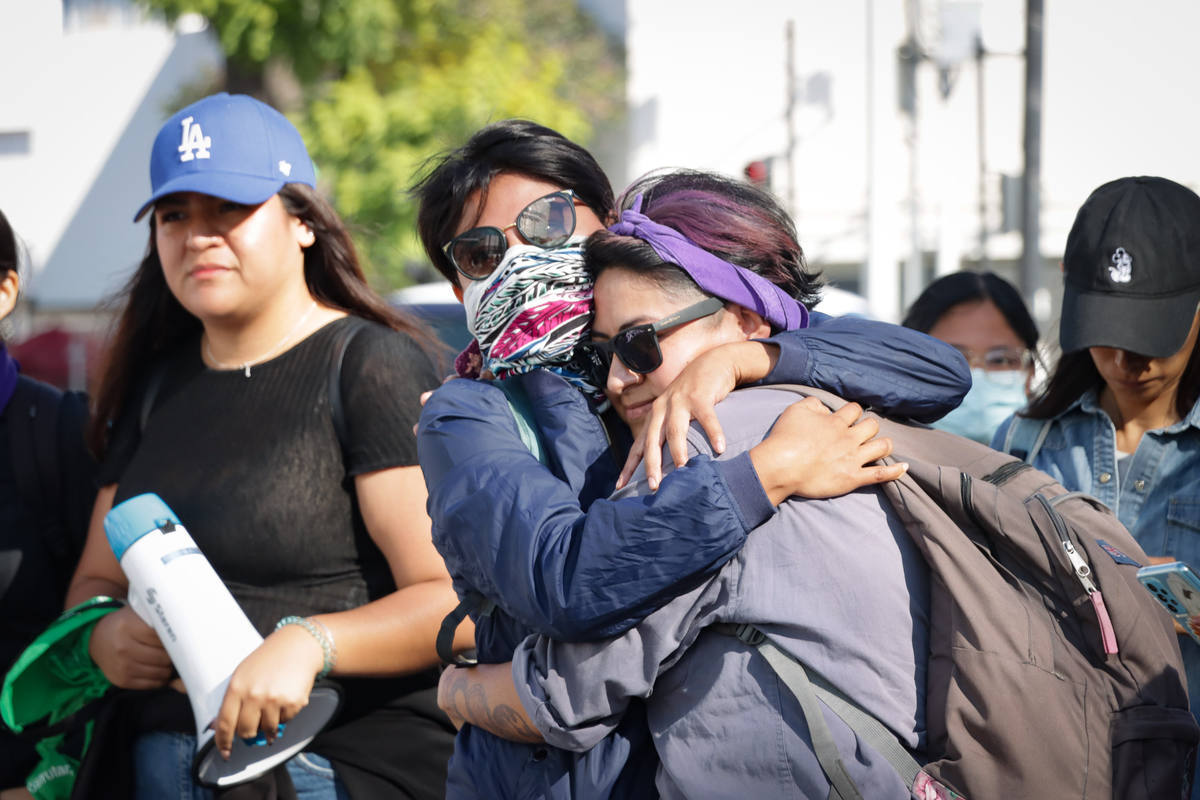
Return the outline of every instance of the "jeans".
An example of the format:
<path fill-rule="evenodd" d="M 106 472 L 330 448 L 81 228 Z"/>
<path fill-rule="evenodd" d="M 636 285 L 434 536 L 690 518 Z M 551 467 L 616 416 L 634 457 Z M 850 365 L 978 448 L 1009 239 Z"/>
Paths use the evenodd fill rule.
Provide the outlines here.
<path fill-rule="evenodd" d="M 191 776 L 191 768 L 196 749 L 196 740 L 193 735 L 171 732 L 154 732 L 140 735 L 134 744 L 135 800 L 213 800 L 213 791 L 193 783 Z M 299 800 L 350 800 L 350 796 L 328 760 L 316 753 L 301 752 L 287 762 L 287 769 L 295 787 Z"/>

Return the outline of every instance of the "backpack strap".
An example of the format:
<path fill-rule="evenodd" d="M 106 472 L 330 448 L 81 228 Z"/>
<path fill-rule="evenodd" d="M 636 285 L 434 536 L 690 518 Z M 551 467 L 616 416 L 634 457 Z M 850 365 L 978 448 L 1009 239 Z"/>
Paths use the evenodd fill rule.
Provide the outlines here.
<path fill-rule="evenodd" d="M 1017 415 L 1009 426 L 1000 450 L 1023 459 L 1027 464 L 1032 464 L 1043 445 L 1053 424 L 1053 419 L 1038 420 Z"/>
<path fill-rule="evenodd" d="M 734 637 L 758 650 L 798 701 L 810 734 L 815 754 L 831 785 L 830 797 L 842 800 L 862 800 L 861 794 L 846 770 L 818 703 L 818 699 L 842 719 L 857 735 L 871 746 L 889 762 L 909 789 L 914 785 L 921 766 L 891 731 L 818 673 L 777 647 L 758 629 L 750 624 L 719 623 L 708 627 L 715 632 Z"/>
<path fill-rule="evenodd" d="M 27 503 L 41 513 L 54 507 L 59 493 L 60 477 L 58 435 L 58 414 L 62 393 L 53 387 L 18 375 L 17 383 L 8 406 L 10 423 L 11 455 L 18 490 Z"/>
<path fill-rule="evenodd" d="M 471 667 L 479 662 L 473 653 L 456 655 L 453 651 L 453 641 L 456 630 L 467 616 L 472 614 L 477 618 L 485 617 L 491 614 L 495 607 L 494 603 L 478 592 L 468 592 L 454 609 L 443 619 L 436 640 L 436 651 L 440 659 L 445 663 Z"/>
<path fill-rule="evenodd" d="M 493 380 L 492 384 L 498 387 L 505 395 L 522 441 L 543 466 L 548 463 L 548 458 L 539 427 L 536 423 L 533 408 L 525 388 L 515 380 Z"/>
<path fill-rule="evenodd" d="M 145 391 L 142 397 L 142 402 L 139 410 L 138 425 L 139 436 L 143 433 L 153 412 L 166 375 L 167 363 L 160 360 L 152 369 L 148 377 Z"/>
<path fill-rule="evenodd" d="M 350 321 L 338 331 L 331 352 L 328 380 L 328 395 L 333 427 L 343 455 L 343 463 L 345 464 L 349 440 L 349 436 L 341 385 L 342 368 L 347 350 L 354 339 L 369 323 L 362 318 L 351 316 Z"/>

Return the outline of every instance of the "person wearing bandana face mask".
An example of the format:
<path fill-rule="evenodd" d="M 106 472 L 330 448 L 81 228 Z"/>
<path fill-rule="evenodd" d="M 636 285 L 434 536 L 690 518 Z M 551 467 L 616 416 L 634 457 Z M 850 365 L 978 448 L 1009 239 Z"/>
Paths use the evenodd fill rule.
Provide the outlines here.
<path fill-rule="evenodd" d="M 1001 423 L 1026 405 L 1033 375 L 1033 362 L 1038 340 L 1037 327 L 1015 286 L 993 273 L 958 272 L 944 276 L 930 284 L 913 303 L 901 324 L 951 344 L 963 354 L 971 368 L 972 385 L 960 406 L 933 423 L 934 427 L 988 444 Z"/>
<path fill-rule="evenodd" d="M 504 331 L 520 333 L 514 349 L 555 339 L 540 334 L 567 328 L 581 341 L 587 329 L 555 324 L 537 326 L 555 316 L 524 312 L 541 297 L 534 271 L 519 268 L 534 251 L 512 248 L 571 249 L 569 239 L 598 231 L 614 218 L 612 190 L 590 154 L 546 127 L 513 120 L 490 126 L 438 163 L 414 190 L 420 200 L 418 228 L 428 256 L 472 308 L 479 352 L 459 359 L 477 368 L 498 367 L 505 381 L 448 381 L 425 404 L 418 433 L 419 450 L 428 486 L 435 543 L 445 558 L 461 598 L 485 595 L 495 609 L 474 614 L 479 662 L 507 662 L 523 637 L 534 631 L 567 639 L 595 638 L 625 630 L 668 599 L 674 588 L 716 568 L 733 554 L 767 509 L 762 503 L 764 487 L 776 483 L 786 494 L 800 493 L 814 477 L 833 479 L 821 489 L 810 483 L 804 493 L 840 493 L 890 476 L 861 466 L 873 457 L 862 429 L 843 420 L 816 420 L 833 432 L 820 458 L 841 464 L 840 469 L 813 469 L 800 448 L 767 449 L 720 465 L 704 459 L 672 474 L 653 497 L 609 502 L 630 433 L 555 366 L 585 382 L 589 372 L 583 360 L 528 369 L 507 361 Z M 814 314 L 815 328 L 786 331 L 768 344 L 747 343 L 755 355 L 738 350 L 745 381 L 770 377 L 772 381 L 816 383 L 921 418 L 934 418 L 956 403 L 966 389 L 966 365 L 953 349 L 904 329 L 856 320 L 847 324 Z M 585 755 L 505 741 L 469 724 L 460 731 L 449 769 L 447 797 L 653 797 L 654 758 L 643 719 L 635 708 L 612 734 Z M 758 220 L 762 227 L 778 226 L 791 242 L 773 251 L 802 264 L 791 222 L 781 213 Z M 533 457 L 519 420 L 534 420 L 542 458 Z M 706 517 L 704 526 L 682 521 L 699 511 Z M 880 340 L 896 340 L 896 351 L 880 346 Z"/>

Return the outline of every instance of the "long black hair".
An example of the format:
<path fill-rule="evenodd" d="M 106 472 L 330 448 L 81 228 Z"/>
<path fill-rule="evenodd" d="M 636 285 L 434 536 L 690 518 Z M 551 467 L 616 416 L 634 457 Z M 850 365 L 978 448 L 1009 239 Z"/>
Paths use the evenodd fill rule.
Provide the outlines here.
<path fill-rule="evenodd" d="M 476 191 L 481 192 L 480 209 L 485 203 L 491 179 L 502 172 L 518 174 L 572 190 L 603 222 L 612 219 L 615 205 L 611 184 L 596 160 L 587 150 L 551 129 L 527 120 L 511 119 L 494 123 L 479 130 L 461 147 L 431 160 L 429 170 L 410 190 L 419 203 L 417 222 L 418 234 L 428 257 L 441 274 L 453 283 L 457 283 L 457 271 L 442 249 L 459 227 L 468 198 Z"/>
<path fill-rule="evenodd" d="M 1037 419 L 1053 418 L 1064 411 L 1089 389 L 1101 390 L 1105 382 L 1097 369 L 1089 351 L 1085 349 L 1064 354 L 1060 357 L 1044 388 L 1020 415 Z M 1175 400 L 1175 412 L 1181 419 L 1186 418 L 1200 397 L 1200 339 L 1194 346 L 1180 380 Z"/>
<path fill-rule="evenodd" d="M 9 272 L 16 272 L 18 268 L 18 257 L 16 236 L 10 224 L 2 210 L 0 210 L 0 277 Z"/>
<path fill-rule="evenodd" d="M 109 425 L 119 417 L 134 388 L 144 379 L 150 365 L 202 330 L 202 323 L 179 303 L 166 283 L 155 242 L 156 222 L 151 214 L 148 248 L 136 271 L 114 301 L 121 308 L 97 395 L 96 410 L 89 432 L 89 444 L 99 458 L 105 453 Z M 306 224 L 315 234 L 314 244 L 304 249 L 304 277 L 309 292 L 319 303 L 384 325 L 412 336 L 431 356 L 438 352 L 438 343 L 422 325 L 388 305 L 367 283 L 351 237 L 342 219 L 317 191 L 303 184 L 287 183 L 278 193 L 286 211 Z"/>

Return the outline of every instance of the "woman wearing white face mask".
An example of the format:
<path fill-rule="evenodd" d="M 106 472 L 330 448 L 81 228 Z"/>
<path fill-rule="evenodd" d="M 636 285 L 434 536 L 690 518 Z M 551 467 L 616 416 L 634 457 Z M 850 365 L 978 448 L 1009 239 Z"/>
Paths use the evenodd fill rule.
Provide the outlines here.
<path fill-rule="evenodd" d="M 927 333 L 956 347 L 966 358 L 971 368 L 973 384 L 960 406 L 935 423 L 935 427 L 988 444 L 1000 423 L 1026 405 L 1031 386 L 1038 333 L 1036 325 L 1016 288 L 994 273 L 957 272 L 943 277 L 930 284 L 910 307 L 901 325 Z"/>

